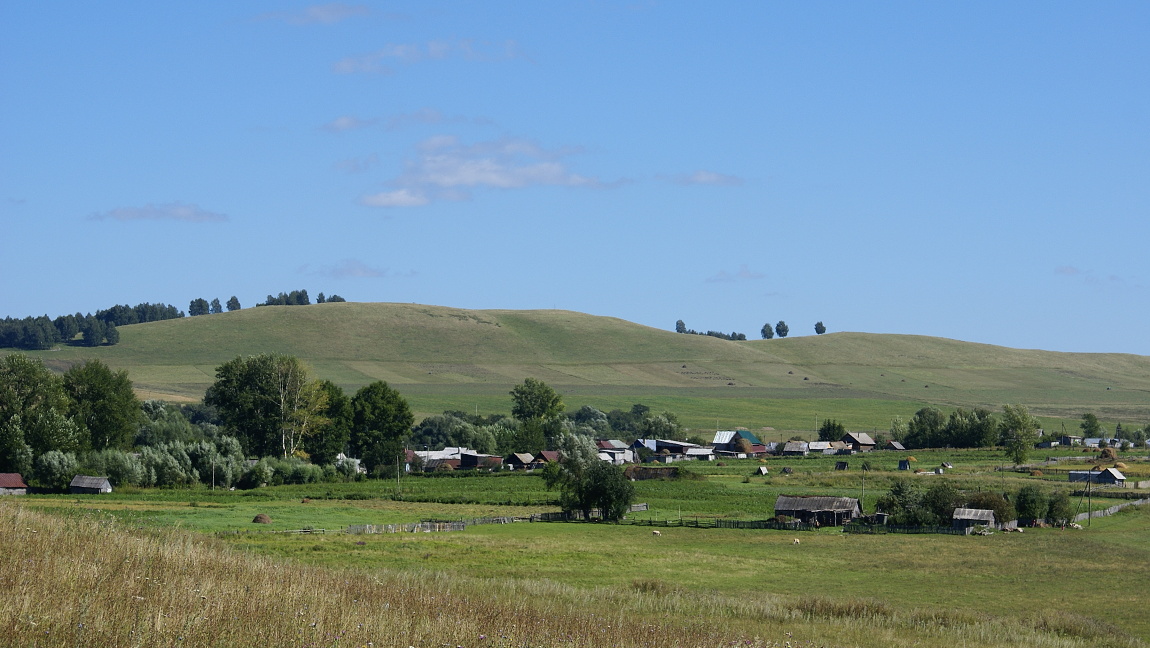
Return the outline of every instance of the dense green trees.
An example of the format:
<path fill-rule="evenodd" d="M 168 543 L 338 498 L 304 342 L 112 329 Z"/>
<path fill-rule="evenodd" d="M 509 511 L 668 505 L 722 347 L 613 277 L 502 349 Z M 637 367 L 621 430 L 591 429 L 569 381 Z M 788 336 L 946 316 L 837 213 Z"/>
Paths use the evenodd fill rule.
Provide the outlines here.
<path fill-rule="evenodd" d="M 789 327 L 784 321 L 780 320 L 775 326 L 775 331 L 776 335 L 780 338 L 785 338 L 789 333 Z"/>
<path fill-rule="evenodd" d="M 229 312 L 238 310 L 242 309 L 240 303 L 237 297 L 233 295 L 227 302 L 226 306 Z"/>
<path fill-rule="evenodd" d="M 946 447 L 990 447 L 999 442 L 999 423 L 990 411 L 980 408 L 970 411 L 959 408 L 948 416 L 935 407 L 926 407 L 919 410 L 905 426 L 905 432 L 901 430 L 896 431 L 892 422 L 891 436 L 911 448 Z"/>
<path fill-rule="evenodd" d="M 278 354 L 263 354 L 236 358 L 217 368 L 216 379 L 205 395 L 204 403 L 216 407 L 228 428 L 241 442 L 248 454 L 290 456 L 302 449 L 306 438 L 324 427 L 327 421 L 324 413 L 328 406 L 327 391 L 318 381 L 310 378 L 308 370 L 297 357 Z"/>
<path fill-rule="evenodd" d="M 1085 438 L 1098 438 L 1103 436 L 1103 429 L 1096 415 L 1092 413 L 1084 413 L 1080 425 L 1081 434 Z"/>
<path fill-rule="evenodd" d="M 825 333 L 827 329 L 826 328 L 822 321 L 817 321 L 814 328 L 817 335 L 821 335 Z"/>
<path fill-rule="evenodd" d="M 138 430 L 141 419 L 141 404 L 135 395 L 127 371 L 114 371 L 100 360 L 89 360 L 70 369 L 63 376 L 64 389 L 71 401 L 70 413 L 74 421 L 86 428 L 91 449 L 100 450 L 111 448 L 123 449 L 130 446 Z"/>
<path fill-rule="evenodd" d="M 352 426 L 350 438 L 350 446 L 353 454 L 361 459 L 369 472 L 375 474 L 382 474 L 394 467 L 404 451 L 404 441 L 409 433 L 414 420 L 413 416 L 405 399 L 385 382 L 377 381 L 359 389 L 352 399 Z"/>
<path fill-rule="evenodd" d="M 847 430 L 843 424 L 833 419 L 826 419 L 819 428 L 818 433 L 819 441 L 838 441 L 846 434 Z"/>
<path fill-rule="evenodd" d="M 565 432 L 560 435 L 557 446 L 560 454 L 559 462 L 548 464 L 544 471 L 544 478 L 549 489 L 558 489 L 560 493 L 560 503 L 564 511 L 582 511 L 585 520 L 591 519 L 592 509 L 598 509 L 602 518 L 606 520 L 617 520 L 626 514 L 634 497 L 634 488 L 620 467 L 598 460 L 596 447 L 590 437 Z"/>
<path fill-rule="evenodd" d="M 761 330 L 761 337 L 764 339 L 772 339 L 774 336 L 774 328 L 769 322 L 764 324 Z"/>
<path fill-rule="evenodd" d="M 188 314 L 190 316 L 198 316 L 210 314 L 210 305 L 208 301 L 202 298 L 196 298 L 189 303 Z"/>

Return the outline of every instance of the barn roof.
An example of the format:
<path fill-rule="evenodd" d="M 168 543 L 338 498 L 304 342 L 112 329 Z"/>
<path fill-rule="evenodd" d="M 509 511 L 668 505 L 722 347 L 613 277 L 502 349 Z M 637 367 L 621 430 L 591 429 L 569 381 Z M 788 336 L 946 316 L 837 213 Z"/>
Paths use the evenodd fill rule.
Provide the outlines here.
<path fill-rule="evenodd" d="M 806 442 L 798 441 L 794 441 L 792 442 L 787 442 L 784 447 L 784 452 L 804 452 L 808 451 L 808 446 Z"/>
<path fill-rule="evenodd" d="M 736 431 L 730 430 L 722 430 L 716 432 L 714 437 L 712 443 L 716 445 L 731 443 L 735 437 Z"/>
<path fill-rule="evenodd" d="M 0 488 L 14 489 L 21 488 L 27 488 L 26 484 L 23 480 L 21 475 L 17 473 L 0 473 Z"/>
<path fill-rule="evenodd" d="M 876 443 L 872 437 L 868 433 L 862 432 L 848 432 L 844 437 L 844 441 L 850 438 L 849 442 L 853 441 L 861 445 L 875 445 Z"/>
<path fill-rule="evenodd" d="M 107 477 L 76 475 L 70 483 L 70 487 L 79 488 L 101 489 L 106 487 L 110 488 L 110 483 Z"/>
<path fill-rule="evenodd" d="M 956 508 L 952 515 L 952 519 L 959 520 L 968 520 L 984 522 L 988 524 L 995 524 L 994 510 L 982 509 Z"/>
<path fill-rule="evenodd" d="M 776 513 L 781 510 L 787 511 L 791 510 L 812 511 L 853 511 L 859 509 L 858 499 L 844 497 L 822 496 L 801 496 L 779 495 L 775 504 Z"/>

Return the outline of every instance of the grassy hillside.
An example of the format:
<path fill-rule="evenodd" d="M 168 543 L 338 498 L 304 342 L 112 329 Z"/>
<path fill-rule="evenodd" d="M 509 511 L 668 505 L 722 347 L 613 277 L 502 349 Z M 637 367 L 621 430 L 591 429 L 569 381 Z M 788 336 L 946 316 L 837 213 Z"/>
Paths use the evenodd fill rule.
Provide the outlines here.
<path fill-rule="evenodd" d="M 467 310 L 407 304 L 330 303 L 309 306 L 252 308 L 228 313 L 122 327 L 120 345 L 102 348 L 67 347 L 35 354 L 59 371 L 87 357 L 98 357 L 114 367 L 128 370 L 142 396 L 197 401 L 213 379 L 216 366 L 239 355 L 276 352 L 300 356 L 322 377 L 331 379 L 350 391 L 379 378 L 400 389 L 420 415 L 451 409 L 508 412 L 510 387 L 531 375 L 561 390 L 568 407 L 626 408 L 636 402 L 678 413 L 693 428 L 742 427 L 810 430 L 816 419 L 835 417 L 854 429 L 885 429 L 893 415 L 908 417 L 922 405 L 998 407 L 1005 403 L 1025 403 L 1050 427 L 1091 410 L 1103 419 L 1141 425 L 1150 420 L 1150 357 L 1118 354 L 1077 354 L 1011 349 L 928 337 L 853 333 L 735 342 L 654 329 L 617 319 L 564 311 Z"/>

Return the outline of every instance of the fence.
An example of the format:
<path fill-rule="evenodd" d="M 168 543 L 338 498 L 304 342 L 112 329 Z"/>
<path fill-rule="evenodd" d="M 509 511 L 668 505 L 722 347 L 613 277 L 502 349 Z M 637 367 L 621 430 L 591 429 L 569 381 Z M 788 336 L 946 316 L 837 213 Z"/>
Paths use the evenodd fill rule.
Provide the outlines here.
<path fill-rule="evenodd" d="M 877 525 L 847 524 L 843 526 L 844 533 L 863 534 L 935 534 L 966 535 L 969 531 L 964 528 L 956 528 L 948 526 L 914 526 L 892 525 Z"/>
<path fill-rule="evenodd" d="M 394 533 L 423 533 L 453 531 L 463 531 L 467 525 L 461 521 L 454 522 L 424 522 L 405 524 L 372 525 L 368 524 L 360 525 L 349 525 L 345 531 L 350 534 L 371 534 Z"/>
<path fill-rule="evenodd" d="M 1113 506 L 1106 509 L 1092 511 L 1079 514 L 1072 519 L 1073 522 L 1078 522 L 1096 517 L 1103 517 L 1115 514 L 1122 509 L 1129 506 L 1146 504 L 1150 503 L 1150 498 L 1142 498 L 1144 499 L 1135 500 Z"/>

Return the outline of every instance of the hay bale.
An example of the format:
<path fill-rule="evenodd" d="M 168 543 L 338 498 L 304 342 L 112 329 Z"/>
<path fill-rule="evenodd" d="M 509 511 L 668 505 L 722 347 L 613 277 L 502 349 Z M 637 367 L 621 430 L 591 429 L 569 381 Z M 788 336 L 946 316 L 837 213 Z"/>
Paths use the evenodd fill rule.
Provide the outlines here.
<path fill-rule="evenodd" d="M 268 524 L 273 523 L 271 519 L 268 515 L 261 513 L 256 516 L 252 521 L 254 523 L 264 524 Z"/>
<path fill-rule="evenodd" d="M 1121 462 L 1116 462 L 1113 467 L 1120 470 L 1125 470 L 1127 469 L 1127 465 L 1125 463 Z"/>
<path fill-rule="evenodd" d="M 1032 470 L 1030 474 L 1030 476 L 1036 477 L 1040 477 L 1043 476 L 1043 472 L 1040 470 Z"/>

